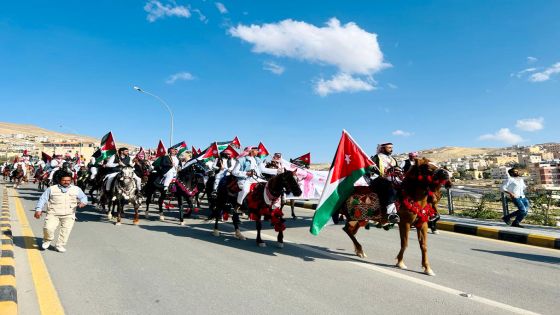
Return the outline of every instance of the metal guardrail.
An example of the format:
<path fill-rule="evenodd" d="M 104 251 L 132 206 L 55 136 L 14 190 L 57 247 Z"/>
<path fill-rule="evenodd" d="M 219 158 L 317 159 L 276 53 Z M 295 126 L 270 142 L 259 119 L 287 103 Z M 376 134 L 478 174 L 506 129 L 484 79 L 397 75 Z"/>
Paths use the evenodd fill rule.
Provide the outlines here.
<path fill-rule="evenodd" d="M 447 209 L 449 215 L 459 215 L 463 213 L 471 213 L 477 211 L 496 212 L 494 219 L 509 214 L 510 210 L 509 203 L 510 199 L 508 195 L 497 189 L 488 189 L 471 191 L 463 189 L 452 189 L 443 192 L 444 196 L 439 203 L 439 209 Z M 529 214 L 537 214 L 544 219 L 542 224 L 547 223 L 552 226 L 556 222 L 560 222 L 560 206 L 557 202 L 560 198 L 560 191 L 554 190 L 537 190 L 527 194 L 527 198 L 530 200 L 531 206 L 529 210 Z"/>

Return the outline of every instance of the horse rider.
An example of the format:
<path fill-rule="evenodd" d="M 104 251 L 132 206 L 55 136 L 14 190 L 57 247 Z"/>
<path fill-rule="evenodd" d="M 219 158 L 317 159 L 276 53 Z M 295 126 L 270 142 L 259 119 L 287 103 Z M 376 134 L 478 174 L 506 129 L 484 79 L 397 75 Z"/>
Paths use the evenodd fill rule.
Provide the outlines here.
<path fill-rule="evenodd" d="M 63 163 L 62 156 L 60 155 L 54 155 L 54 158 L 51 160 L 50 164 L 50 168 L 49 173 L 50 171 L 49 177 L 49 181 L 52 182 L 53 180 L 54 173 L 61 167 Z"/>
<path fill-rule="evenodd" d="M 13 170 L 13 174 L 14 176 L 16 171 L 20 166 L 23 171 L 23 174 L 24 178 L 26 177 L 27 173 L 27 166 L 23 160 L 20 160 L 17 156 L 14 162 L 13 166 L 14 172 Z"/>
<path fill-rule="evenodd" d="M 179 160 L 177 156 L 178 150 L 175 148 L 170 148 L 168 155 L 163 156 L 158 167 L 158 172 L 163 178 L 163 187 L 165 191 L 168 191 L 171 182 L 173 178 L 177 175 L 177 171 L 179 166 Z"/>
<path fill-rule="evenodd" d="M 89 161 L 87 166 L 91 175 L 89 179 L 92 181 L 94 180 L 98 172 L 98 165 L 96 157 L 92 156 Z"/>
<path fill-rule="evenodd" d="M 243 201 L 250 191 L 252 184 L 260 182 L 267 182 L 263 178 L 263 174 L 274 175 L 278 173 L 278 169 L 270 169 L 265 167 L 261 159 L 257 159 L 258 148 L 254 146 L 252 147 L 247 147 L 237 160 L 237 162 L 232 171 L 232 175 L 236 177 L 238 181 L 238 185 L 241 190 L 238 194 L 237 199 L 237 206 L 236 211 L 242 205 Z"/>
<path fill-rule="evenodd" d="M 133 167 L 128 148 L 123 147 L 118 150 L 117 154 L 114 155 L 109 158 L 106 165 L 107 174 L 104 179 L 105 181 L 105 190 L 108 191 L 111 189 L 113 181 L 123 167 Z M 136 192 L 137 196 L 140 192 L 141 186 L 141 179 L 135 173 L 133 176 L 136 186 Z"/>
<path fill-rule="evenodd" d="M 220 153 L 220 158 L 216 160 L 214 164 L 211 169 L 213 169 L 216 173 L 215 180 L 213 184 L 212 196 L 214 199 L 217 195 L 217 190 L 221 180 L 227 176 L 227 174 L 233 171 L 235 165 L 235 161 L 228 152 L 224 151 Z"/>
<path fill-rule="evenodd" d="M 381 205 L 386 208 L 387 218 L 390 223 L 397 223 L 400 219 L 397 213 L 395 202 L 397 199 L 397 191 L 393 185 L 393 181 L 396 178 L 391 178 L 391 174 L 386 170 L 398 167 L 398 163 L 396 159 L 391 156 L 393 152 L 393 143 L 383 143 L 378 146 L 377 154 L 371 157 L 376 167 L 372 168 L 372 173 L 364 175 L 367 183 L 376 191 L 380 192 L 379 197 Z"/>
<path fill-rule="evenodd" d="M 404 173 L 408 172 L 409 169 L 415 164 L 415 160 L 418 156 L 418 152 L 410 152 L 408 155 L 408 159 L 404 161 L 402 168 Z"/>

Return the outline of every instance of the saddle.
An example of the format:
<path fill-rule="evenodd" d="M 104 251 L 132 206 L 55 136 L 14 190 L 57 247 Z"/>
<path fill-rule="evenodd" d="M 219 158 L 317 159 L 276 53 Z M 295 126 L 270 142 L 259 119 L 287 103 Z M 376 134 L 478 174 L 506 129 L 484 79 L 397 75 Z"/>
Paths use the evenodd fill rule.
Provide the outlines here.
<path fill-rule="evenodd" d="M 349 220 L 352 221 L 385 221 L 385 214 L 382 208 L 378 195 L 372 191 L 370 187 L 364 186 L 355 187 L 354 192 L 346 201 L 343 207 Z"/>
<path fill-rule="evenodd" d="M 237 179 L 233 176 L 227 176 L 226 179 L 226 185 L 228 193 L 233 196 L 238 194 L 241 190 L 239 187 Z"/>

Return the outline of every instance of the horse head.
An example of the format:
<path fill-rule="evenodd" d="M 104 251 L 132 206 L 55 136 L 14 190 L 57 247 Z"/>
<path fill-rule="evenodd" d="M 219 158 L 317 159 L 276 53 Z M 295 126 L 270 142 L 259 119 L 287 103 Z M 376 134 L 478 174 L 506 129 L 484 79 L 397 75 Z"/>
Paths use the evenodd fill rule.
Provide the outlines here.
<path fill-rule="evenodd" d="M 287 170 L 282 173 L 276 176 L 280 176 L 282 185 L 282 186 L 287 194 L 291 193 L 296 197 L 301 195 L 302 191 L 299 185 L 297 175 L 295 170 L 293 171 L 292 171 Z"/>

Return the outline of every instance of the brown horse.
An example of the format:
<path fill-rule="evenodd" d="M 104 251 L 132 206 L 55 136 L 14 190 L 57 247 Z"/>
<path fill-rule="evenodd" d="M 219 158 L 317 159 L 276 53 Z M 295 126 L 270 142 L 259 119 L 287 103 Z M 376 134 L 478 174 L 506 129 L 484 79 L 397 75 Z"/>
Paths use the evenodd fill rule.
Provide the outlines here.
<path fill-rule="evenodd" d="M 427 241 L 428 221 L 437 216 L 437 204 L 441 196 L 440 190 L 442 186 L 450 187 L 449 174 L 446 170 L 438 168 L 427 159 L 415 159 L 415 164 L 407 173 L 401 187 L 401 194 L 398 209 L 398 213 L 400 217 L 399 228 L 401 243 L 401 248 L 396 258 L 397 262 L 396 266 L 401 269 L 407 269 L 403 259 L 404 253 L 408 245 L 408 237 L 411 226 L 415 226 L 422 255 L 422 265 L 425 274 L 432 276 L 436 275 L 430 266 L 427 254 Z"/>
<path fill-rule="evenodd" d="M 21 165 L 18 165 L 16 169 L 12 172 L 11 178 L 14 182 L 14 184 L 13 188 L 17 188 L 21 185 L 24 180 L 24 171 Z"/>
<path fill-rule="evenodd" d="M 408 244 L 408 234 L 412 225 L 417 228 L 419 242 L 422 252 L 422 265 L 426 274 L 434 275 L 429 265 L 427 254 L 427 223 L 429 219 L 435 217 L 437 213 L 436 205 L 441 197 L 440 189 L 442 185 L 450 185 L 448 172 L 438 168 L 426 159 L 417 159 L 415 164 L 407 173 L 401 184 L 396 180 L 400 178 L 398 172 L 392 173 L 390 177 L 394 181 L 379 181 L 380 185 L 375 185 L 368 187 L 355 187 L 354 193 L 347 199 L 341 210 L 347 221 L 343 229 L 353 241 L 356 255 L 362 258 L 367 257 L 355 236 L 359 229 L 370 221 L 378 222 L 379 226 L 388 224 L 385 208 L 381 200 L 387 197 L 387 190 L 386 184 L 392 184 L 398 193 L 397 210 L 400 218 L 399 227 L 401 242 L 401 249 L 397 257 L 397 268 L 406 269 L 403 259 L 404 252 Z"/>

